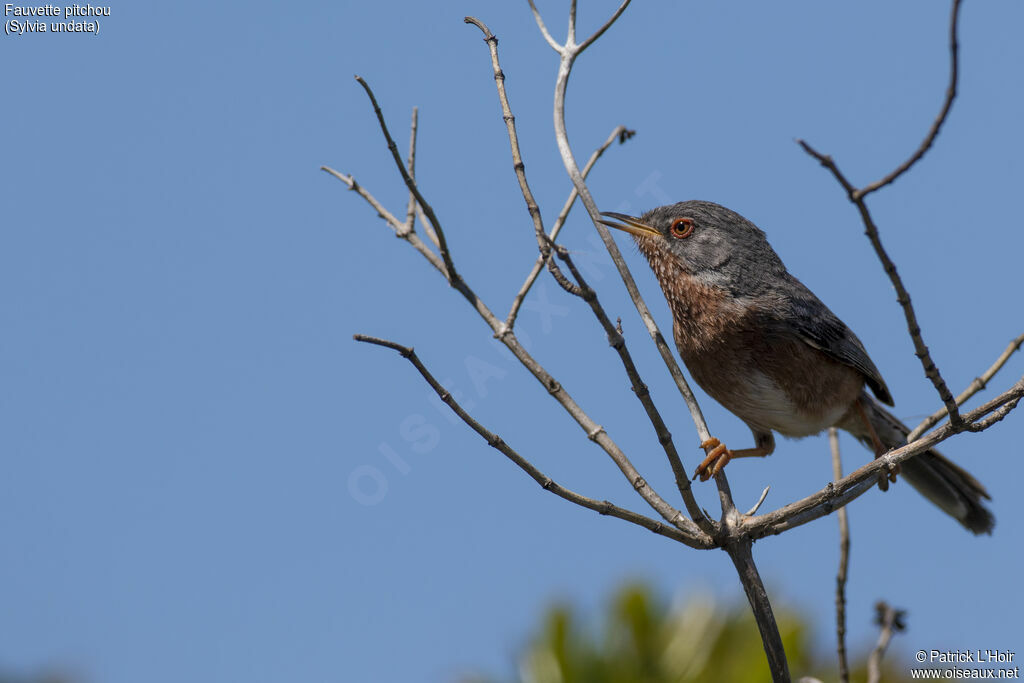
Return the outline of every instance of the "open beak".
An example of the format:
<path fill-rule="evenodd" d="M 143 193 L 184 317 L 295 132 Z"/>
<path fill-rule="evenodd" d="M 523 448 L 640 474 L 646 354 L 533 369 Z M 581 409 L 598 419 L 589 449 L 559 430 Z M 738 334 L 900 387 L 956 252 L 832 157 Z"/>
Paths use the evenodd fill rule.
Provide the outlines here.
<path fill-rule="evenodd" d="M 599 222 L 609 227 L 624 231 L 640 237 L 660 237 L 661 235 L 657 230 L 634 217 L 619 213 L 611 212 L 601 212 L 602 216 L 613 218 L 621 222 L 614 222 L 606 220 L 599 220 Z"/>

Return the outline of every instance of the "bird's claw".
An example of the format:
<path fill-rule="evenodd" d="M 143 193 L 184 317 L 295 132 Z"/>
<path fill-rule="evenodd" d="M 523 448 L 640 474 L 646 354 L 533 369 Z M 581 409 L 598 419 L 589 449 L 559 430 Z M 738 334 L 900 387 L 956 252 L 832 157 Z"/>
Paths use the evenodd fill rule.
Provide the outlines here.
<path fill-rule="evenodd" d="M 712 437 L 702 442 L 699 446 L 704 449 L 706 453 L 706 457 L 695 470 L 694 479 L 699 477 L 701 481 L 706 481 L 719 473 L 732 458 L 732 452 L 727 449 L 727 447 L 716 438 Z"/>
<path fill-rule="evenodd" d="M 891 469 L 880 471 L 878 475 L 878 485 L 880 490 L 887 491 L 890 483 L 895 483 L 897 480 L 897 476 L 901 471 L 900 465 L 896 464 L 891 467 Z"/>

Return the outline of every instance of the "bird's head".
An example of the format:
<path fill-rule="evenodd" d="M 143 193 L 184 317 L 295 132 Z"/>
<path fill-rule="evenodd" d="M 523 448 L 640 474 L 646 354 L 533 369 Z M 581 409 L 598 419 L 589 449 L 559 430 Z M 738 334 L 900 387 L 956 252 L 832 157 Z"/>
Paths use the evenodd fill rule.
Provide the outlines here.
<path fill-rule="evenodd" d="M 631 233 L 641 251 L 648 259 L 658 278 L 670 277 L 675 268 L 698 279 L 704 284 L 726 290 L 735 295 L 749 295 L 759 293 L 775 275 L 786 273 L 786 269 L 767 241 L 764 233 L 752 223 L 733 211 L 712 202 L 692 200 L 659 207 L 649 211 L 638 218 L 619 213 L 605 212 L 600 215 L 613 220 L 600 220 L 602 224 Z"/>

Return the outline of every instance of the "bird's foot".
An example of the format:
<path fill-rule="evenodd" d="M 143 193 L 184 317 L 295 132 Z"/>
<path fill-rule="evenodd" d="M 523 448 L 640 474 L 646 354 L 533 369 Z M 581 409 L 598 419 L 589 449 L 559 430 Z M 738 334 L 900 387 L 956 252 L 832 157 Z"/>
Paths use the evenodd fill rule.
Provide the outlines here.
<path fill-rule="evenodd" d="M 880 471 L 878 475 L 878 485 L 880 490 L 887 491 L 890 483 L 895 483 L 897 480 L 897 476 L 901 471 L 900 465 L 896 464 L 889 469 Z M 883 453 L 876 453 L 875 460 L 885 454 Z"/>
<path fill-rule="evenodd" d="M 704 449 L 706 453 L 706 457 L 695 470 L 694 479 L 699 477 L 701 481 L 706 481 L 713 476 L 718 474 L 733 457 L 732 452 L 722 443 L 716 438 L 712 437 L 702 442 L 699 446 Z"/>

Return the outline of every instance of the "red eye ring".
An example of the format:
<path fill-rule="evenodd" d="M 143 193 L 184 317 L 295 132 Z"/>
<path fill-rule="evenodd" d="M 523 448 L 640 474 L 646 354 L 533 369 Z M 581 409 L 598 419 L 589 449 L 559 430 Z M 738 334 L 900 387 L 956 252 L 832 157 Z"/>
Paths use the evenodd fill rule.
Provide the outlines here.
<path fill-rule="evenodd" d="M 690 236 L 694 229 L 694 221 L 690 218 L 677 218 L 671 223 L 670 232 L 673 237 L 680 239 L 686 238 Z"/>

